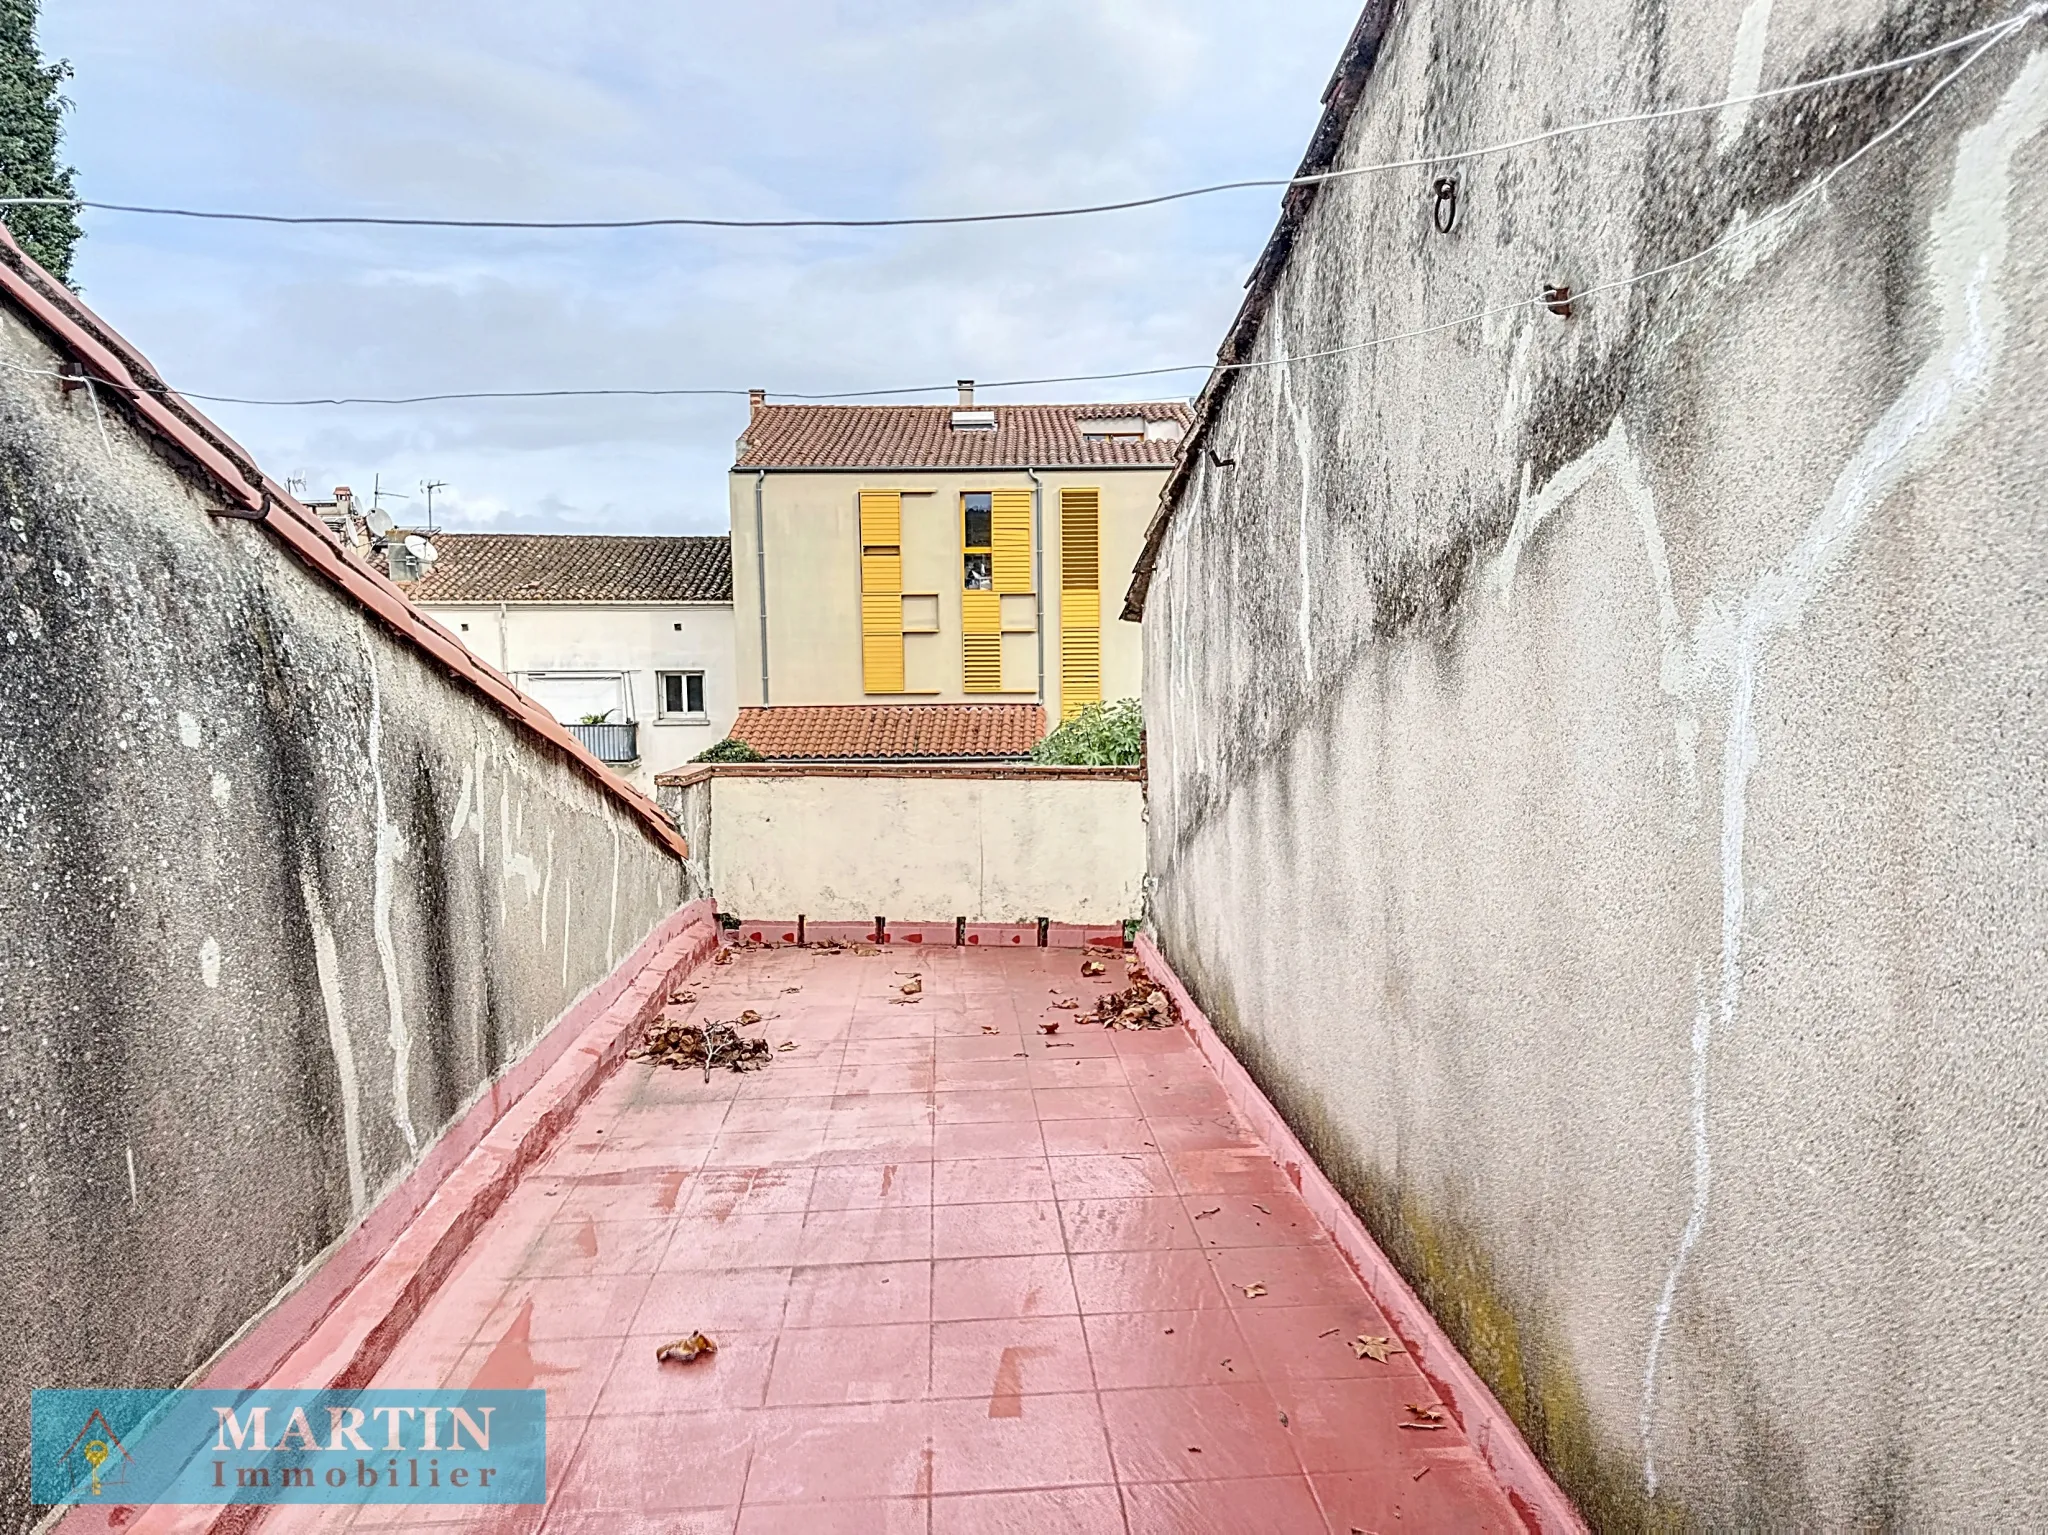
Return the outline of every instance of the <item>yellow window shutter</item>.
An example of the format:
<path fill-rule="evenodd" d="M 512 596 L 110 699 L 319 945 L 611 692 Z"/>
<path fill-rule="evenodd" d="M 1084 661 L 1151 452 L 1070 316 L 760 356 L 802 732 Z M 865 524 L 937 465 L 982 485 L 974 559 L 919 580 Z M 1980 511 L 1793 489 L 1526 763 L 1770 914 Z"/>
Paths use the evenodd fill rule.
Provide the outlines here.
<path fill-rule="evenodd" d="M 1029 594 L 1034 590 L 1031 569 L 1031 492 L 1027 489 L 998 489 L 991 494 L 992 560 L 993 590 L 999 594 Z"/>
<path fill-rule="evenodd" d="M 862 548 L 883 547 L 900 550 L 901 536 L 901 493 L 894 491 L 861 491 L 859 499 Z"/>
<path fill-rule="evenodd" d="M 1092 488 L 1062 488 L 1061 495 L 1060 693 L 1062 721 L 1070 719 L 1101 698 L 1100 491 Z"/>
<path fill-rule="evenodd" d="M 899 492 L 863 491 L 859 493 L 861 603 L 862 686 L 867 694 L 902 693 L 905 683 L 902 600 L 901 497 Z"/>
<path fill-rule="evenodd" d="M 965 591 L 962 595 L 963 662 L 964 692 L 998 692 L 1002 691 L 1000 615 L 1001 594 L 991 591 Z"/>

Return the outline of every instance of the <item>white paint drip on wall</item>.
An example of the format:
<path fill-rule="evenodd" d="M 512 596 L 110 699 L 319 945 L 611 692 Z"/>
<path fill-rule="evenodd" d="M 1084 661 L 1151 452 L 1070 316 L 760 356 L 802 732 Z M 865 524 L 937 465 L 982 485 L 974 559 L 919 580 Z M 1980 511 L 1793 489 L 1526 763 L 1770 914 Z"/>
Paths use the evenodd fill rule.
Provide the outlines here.
<path fill-rule="evenodd" d="M 562 984 L 566 987 L 570 974 L 571 918 L 573 891 L 573 880 L 565 875 L 564 886 L 564 908 L 562 922 L 562 957 L 561 974 Z"/>
<path fill-rule="evenodd" d="M 1760 89 L 1773 0 L 1750 0 L 1739 20 L 1725 96 L 1731 98 L 1750 95 Z M 1740 139 L 1749 117 L 1752 103 L 1742 102 L 1722 108 L 1716 126 L 1716 153 L 1724 153 Z"/>
<path fill-rule="evenodd" d="M 2004 277 L 2013 160 L 2020 147 L 2048 128 L 2048 55 L 2036 55 L 2017 75 L 1986 122 L 1960 135 L 1949 192 L 1930 223 L 1927 275 L 1940 325 L 1934 348 L 1839 473 L 1819 513 L 1781 565 L 1763 575 L 1732 609 L 1715 603 L 1703 617 L 1697 640 L 1699 674 L 1727 681 L 1728 699 L 1722 775 L 1722 920 L 1718 995 L 1709 1026 L 1696 1017 L 1693 1039 L 1693 1206 L 1659 1298 L 1647 1352 L 1641 1413 L 1644 1486 L 1654 1495 L 1657 1485 L 1654 1433 L 1659 1365 L 1676 1296 L 1706 1217 L 1710 1166 L 1707 1126 L 1706 1068 L 1714 1031 L 1728 1032 L 1739 1020 L 1747 891 L 1744 878 L 1749 783 L 1761 753 L 1754 714 L 1759 669 L 1770 638 L 1797 627 L 1871 513 L 1918 467 L 1933 458 L 1968 418 L 1994 368 L 2005 333 Z"/>
<path fill-rule="evenodd" d="M 130 1196 L 131 1210 L 139 1209 L 139 1188 L 136 1165 L 132 1144 L 124 1146 L 128 1185 Z"/>
<path fill-rule="evenodd" d="M 198 961 L 203 984 L 210 989 L 217 989 L 220 983 L 222 955 L 221 947 L 216 937 L 209 935 L 199 944 Z"/>
<path fill-rule="evenodd" d="M 610 888 L 610 906 L 607 931 L 606 962 L 607 971 L 615 963 L 619 881 L 622 853 L 620 831 L 616 815 L 607 809 L 606 817 L 611 827 L 613 854 Z"/>
<path fill-rule="evenodd" d="M 392 1055 L 391 1101 L 393 1117 L 411 1153 L 418 1152 L 418 1136 L 411 1119 L 409 1070 L 412 1039 L 405 1012 L 392 924 L 395 867 L 404 860 L 405 849 L 401 831 L 390 819 L 381 766 L 382 707 L 381 682 L 365 619 L 359 618 L 359 632 L 370 690 L 370 708 L 366 753 L 371 777 L 375 825 L 375 844 L 373 866 L 373 933 L 385 984 L 388 1024 L 387 1039 Z"/>
<path fill-rule="evenodd" d="M 524 885 L 527 901 L 531 902 L 540 892 L 542 885 L 541 870 L 529 853 L 514 851 L 518 838 L 513 823 L 510 791 L 511 781 L 508 774 L 501 787 L 499 827 L 501 850 L 501 899 L 515 877 Z"/>
<path fill-rule="evenodd" d="M 333 933 L 309 867 L 302 863 L 299 873 L 300 891 L 313 941 L 316 977 L 322 1000 L 330 1049 L 335 1060 L 341 1103 L 345 1161 L 349 1185 L 352 1218 L 359 1218 L 368 1204 L 367 1187 L 362 1146 L 360 1088 L 341 990 L 339 967 Z"/>
<path fill-rule="evenodd" d="M 547 833 L 545 857 L 545 865 L 540 894 L 540 943 L 543 948 L 548 944 L 550 895 L 553 879 L 555 830 L 551 825 Z"/>
<path fill-rule="evenodd" d="M 475 772 L 470 765 L 465 764 L 459 789 L 457 805 L 450 822 L 448 835 L 451 841 L 458 839 L 470 818 L 472 802 L 477 780 Z"/>
<path fill-rule="evenodd" d="M 1296 448 L 1298 484 L 1297 526 L 1298 604 L 1297 628 L 1305 684 L 1314 684 L 1311 566 L 1309 539 L 1312 475 L 1312 434 L 1291 382 L 1296 369 L 1284 366 L 1278 369 L 1279 380 L 1275 395 L 1275 414 L 1285 408 L 1291 425 L 1288 435 Z M 1283 354 L 1292 351 L 1285 341 L 1285 322 L 1280 327 Z"/>

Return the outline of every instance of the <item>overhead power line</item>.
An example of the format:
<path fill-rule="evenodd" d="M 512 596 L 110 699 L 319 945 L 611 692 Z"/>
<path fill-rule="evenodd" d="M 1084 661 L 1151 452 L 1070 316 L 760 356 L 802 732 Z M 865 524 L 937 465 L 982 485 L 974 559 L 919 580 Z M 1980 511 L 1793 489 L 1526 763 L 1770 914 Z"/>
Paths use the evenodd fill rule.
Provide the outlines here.
<path fill-rule="evenodd" d="M 784 230 L 916 228 L 1050 220 L 1143 209 L 1235 191 L 1309 186 L 1393 172 L 1459 164 L 1590 131 L 1718 112 L 1729 108 L 1811 92 L 1904 69 L 1964 49 L 2048 13 L 2048 5 L 2038 0 L 2018 13 L 1917 52 L 1817 78 L 1716 100 L 1588 120 L 1497 143 L 1286 178 L 1258 178 L 1221 182 L 1133 199 L 1040 209 L 906 217 L 748 219 L 695 216 L 564 220 L 468 218 L 361 214 L 293 214 L 124 203 L 87 199 L 34 197 L 0 198 L 0 207 L 59 206 L 154 217 L 292 226 L 364 226 L 402 228 L 531 231 L 593 231 L 677 228 Z"/>
<path fill-rule="evenodd" d="M 1687 269 L 1748 238 L 1822 194 L 1836 180 L 1910 125 L 1944 92 L 2000 44 L 2048 11 L 2048 0 L 1971 36 L 1978 46 L 1889 125 L 1788 199 L 1685 257 L 1570 293 L 1573 303 L 1620 291 Z M 1291 366 L 1370 350 L 1556 302 L 1549 293 L 1502 303 L 1446 320 L 1311 352 L 1232 362 L 1213 361 L 1107 372 L 984 381 L 980 387 L 990 389 L 1123 381 L 1197 372 L 1242 372 Z M 729 388 L 647 388 L 608 387 L 446 392 L 409 396 L 365 396 L 282 399 L 216 395 L 167 390 L 191 401 L 259 406 L 399 405 L 462 400 L 513 400 L 622 397 L 739 397 L 752 391 Z M 780 400 L 807 402 L 853 401 L 943 392 L 955 386 L 949 384 L 811 394 L 778 393 Z M 107 379 L 6 365 L 13 369 L 138 395 L 146 391 Z"/>

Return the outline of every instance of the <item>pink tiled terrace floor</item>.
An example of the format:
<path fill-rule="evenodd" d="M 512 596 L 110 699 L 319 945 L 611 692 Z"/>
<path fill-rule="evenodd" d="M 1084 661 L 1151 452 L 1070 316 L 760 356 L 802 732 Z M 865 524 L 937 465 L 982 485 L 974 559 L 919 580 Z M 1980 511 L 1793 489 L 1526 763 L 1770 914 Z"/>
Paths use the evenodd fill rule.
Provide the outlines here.
<path fill-rule="evenodd" d="M 1246 1136 L 1184 1031 L 1102 1032 L 1050 1004 L 1124 983 L 1121 962 L 1086 982 L 1075 950 L 946 950 L 741 952 L 692 982 L 702 1001 L 670 1012 L 726 1017 L 753 1006 L 782 1050 L 756 1075 L 685 1073 L 629 1061 L 586 1107 L 548 1161 L 519 1186 L 377 1379 L 385 1386 L 545 1387 L 549 1397 L 550 1503 L 545 1510 L 283 1510 L 264 1526 L 700 1532 L 1160 1532 L 1505 1530 L 1520 1524 L 1457 1429 L 1404 1430 L 1408 1406 L 1436 1400 L 1408 1359 L 1359 1360 L 1346 1340 L 1391 1331 L 1267 1154 Z M 701 1327 L 719 1343 L 717 1355 L 689 1366 L 656 1364 L 657 1345 Z M 897 1000 L 911 971 L 922 976 L 920 1001 Z"/>

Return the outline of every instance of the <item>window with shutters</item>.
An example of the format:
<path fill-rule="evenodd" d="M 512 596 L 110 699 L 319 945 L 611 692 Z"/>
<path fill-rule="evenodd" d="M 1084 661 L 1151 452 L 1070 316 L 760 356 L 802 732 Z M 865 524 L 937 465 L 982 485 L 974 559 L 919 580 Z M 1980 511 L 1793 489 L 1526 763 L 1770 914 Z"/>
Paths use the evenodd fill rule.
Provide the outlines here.
<path fill-rule="evenodd" d="M 862 491 L 859 495 L 862 671 L 864 692 L 871 694 L 904 692 L 904 617 L 901 536 L 901 493 L 891 491 Z"/>
<path fill-rule="evenodd" d="M 1004 691 L 1002 597 L 1032 594 L 1031 492 L 1024 488 L 964 493 L 961 500 L 963 578 L 962 605 L 963 685 L 967 693 Z"/>
<path fill-rule="evenodd" d="M 1062 722 L 1073 718 L 1089 705 L 1102 701 L 1101 683 L 1100 490 L 1089 488 L 1063 488 L 1060 493 L 1060 698 Z"/>

